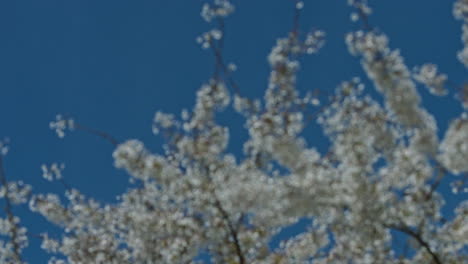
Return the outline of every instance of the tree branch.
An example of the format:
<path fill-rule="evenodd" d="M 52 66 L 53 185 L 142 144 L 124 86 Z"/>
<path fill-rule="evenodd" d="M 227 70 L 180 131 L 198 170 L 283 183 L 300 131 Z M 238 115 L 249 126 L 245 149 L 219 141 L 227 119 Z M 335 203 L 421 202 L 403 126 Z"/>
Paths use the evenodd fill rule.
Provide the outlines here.
<path fill-rule="evenodd" d="M 399 231 L 408 235 L 413 238 L 430 254 L 433 259 L 434 263 L 438 264 L 442 264 L 441 260 L 440 259 L 436 253 L 432 251 L 429 244 L 424 240 L 419 232 L 417 232 L 406 226 L 388 225 L 384 225 L 385 227 L 393 229 Z"/>
<path fill-rule="evenodd" d="M 229 233 L 232 239 L 239 262 L 239 264 L 246 264 L 245 256 L 244 255 L 242 251 L 238 237 L 238 227 L 234 226 L 227 212 L 223 207 L 218 197 L 214 188 L 213 187 L 212 193 L 215 200 L 214 204 L 215 208 L 219 211 L 229 230 Z M 207 178 L 211 185 L 212 186 L 214 186 L 213 180 L 210 176 L 208 172 L 207 174 Z M 204 168 L 208 171 L 208 167 Z"/>
<path fill-rule="evenodd" d="M 119 141 L 113 137 L 109 134 L 105 132 L 98 130 L 79 124 L 75 124 L 75 129 L 84 131 L 102 138 L 106 140 L 110 143 L 115 146 L 119 145 Z"/>
<path fill-rule="evenodd" d="M 8 184 L 4 170 L 3 165 L 3 159 L 1 154 L 0 156 L 0 180 L 1 186 L 2 184 L 5 189 L 5 205 L 4 210 L 7 216 L 8 221 L 9 221 L 12 226 L 11 231 L 11 242 L 13 246 L 14 258 L 18 263 L 22 263 L 21 255 L 20 250 L 21 248 L 17 240 L 18 238 L 18 227 L 14 220 L 14 215 L 12 211 L 11 200 L 10 202 Z"/>
<path fill-rule="evenodd" d="M 440 163 L 436 161 L 437 172 L 437 176 L 435 180 L 431 185 L 431 189 L 430 190 L 426 195 L 426 200 L 430 200 L 431 199 L 433 194 L 440 184 L 442 180 L 444 177 L 448 172 Z"/>
<path fill-rule="evenodd" d="M 240 245 L 236 228 L 233 225 L 231 221 L 227 212 L 225 211 L 216 195 L 214 193 L 215 199 L 215 207 L 218 209 L 226 223 L 228 227 L 230 234 L 231 238 L 233 239 L 233 243 L 235 247 L 236 253 L 238 257 L 239 261 L 240 264 L 245 264 L 246 262 Z"/>

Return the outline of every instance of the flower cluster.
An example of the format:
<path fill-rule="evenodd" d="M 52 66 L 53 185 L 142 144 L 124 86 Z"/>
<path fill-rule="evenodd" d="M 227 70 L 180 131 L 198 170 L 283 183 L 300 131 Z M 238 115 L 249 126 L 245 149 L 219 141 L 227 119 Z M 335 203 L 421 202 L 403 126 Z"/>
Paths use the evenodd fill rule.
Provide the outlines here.
<path fill-rule="evenodd" d="M 385 102 L 389 112 L 397 122 L 401 124 L 411 138 L 413 144 L 421 151 L 431 154 L 435 154 L 438 142 L 436 133 L 437 129 L 434 117 L 425 110 L 421 105 L 421 98 L 416 89 L 416 84 L 411 80 L 411 75 L 398 50 L 391 50 L 388 46 L 388 38 L 383 34 L 372 32 L 358 31 L 347 35 L 346 40 L 349 49 L 352 54 L 362 56 L 361 62 L 369 77 L 374 83 L 377 90 L 383 94 L 386 98 Z"/>
<path fill-rule="evenodd" d="M 213 45 L 213 41 L 217 41 L 221 39 L 223 34 L 220 30 L 216 29 L 213 29 L 209 31 L 204 33 L 196 39 L 197 43 L 201 45 L 203 49 L 207 49 L 211 47 Z"/>
<path fill-rule="evenodd" d="M 48 181 L 58 180 L 62 179 L 62 172 L 65 167 L 66 166 L 62 163 L 60 164 L 54 163 L 52 163 L 50 167 L 44 164 L 41 167 L 41 169 L 43 173 L 43 178 L 47 180 Z"/>
<path fill-rule="evenodd" d="M 446 95 L 448 92 L 444 86 L 447 79 L 447 75 L 438 73 L 437 65 L 433 64 L 425 64 L 419 68 L 416 68 L 416 72 L 413 76 L 415 80 L 425 85 L 429 90 L 432 94 L 440 96 Z"/>
<path fill-rule="evenodd" d="M 28 246 L 28 242 L 27 229 L 19 226 L 21 220 L 17 217 L 9 217 L 5 218 L 0 218 L 0 236 L 5 236 L 10 237 L 9 241 L 0 240 L 0 263 L 21 263 L 20 255 L 23 249 Z"/>
<path fill-rule="evenodd" d="M 468 156 L 468 119 L 466 113 L 463 116 L 452 121 L 448 129 L 440 146 L 441 153 L 439 159 L 445 167 L 451 171 L 452 173 L 457 174 L 464 172 L 468 172 L 468 162 L 467 164 Z"/>
<path fill-rule="evenodd" d="M 20 218 L 14 215 L 12 209 L 12 205 L 17 205 L 26 203 L 28 201 L 31 191 L 31 186 L 27 185 L 20 181 L 18 182 L 6 182 L 5 177 L 3 174 L 3 169 L 0 165 L 0 177 L 3 185 L 0 188 L 0 198 L 3 198 L 5 203 L 4 210 L 6 217 L 4 218 L 0 218 L 0 263 L 22 263 L 22 258 L 21 256 L 23 249 L 27 247 L 29 242 L 26 228 L 20 225 Z"/>
<path fill-rule="evenodd" d="M 31 185 L 26 184 L 21 181 L 16 181 L 18 182 L 11 181 L 5 186 L 1 186 L 0 189 L 0 198 L 7 198 L 11 204 L 22 204 L 27 202 L 31 193 L 32 189 Z"/>
<path fill-rule="evenodd" d="M 459 52 L 458 53 L 458 58 L 467 68 L 468 66 L 468 1 L 466 0 L 457 0 L 454 5 L 453 12 L 454 16 L 458 19 L 463 21 L 462 32 L 462 41 L 464 45 L 464 48 Z"/>
<path fill-rule="evenodd" d="M 66 118 L 59 114 L 60 115 L 56 115 L 56 120 L 49 123 L 49 128 L 55 131 L 57 134 L 59 138 L 63 138 L 65 135 L 65 131 L 68 130 L 74 130 L 75 126 L 75 124 L 74 120 L 70 118 Z"/>
<path fill-rule="evenodd" d="M 204 4 L 202 10 L 201 15 L 206 22 L 210 22 L 214 19 L 218 18 L 218 17 L 222 18 L 226 17 L 232 13 L 233 13 L 235 9 L 233 5 L 231 4 L 229 0 L 214 0 L 214 4 L 212 5 L 208 4 L 208 3 Z"/>

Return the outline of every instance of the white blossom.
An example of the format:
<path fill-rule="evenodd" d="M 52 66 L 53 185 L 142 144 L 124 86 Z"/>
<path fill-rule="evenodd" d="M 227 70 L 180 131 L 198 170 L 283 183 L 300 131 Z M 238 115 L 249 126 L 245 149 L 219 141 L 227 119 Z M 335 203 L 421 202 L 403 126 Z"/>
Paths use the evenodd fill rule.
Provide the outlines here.
<path fill-rule="evenodd" d="M 413 141 L 420 150 L 431 154 L 435 153 L 437 143 L 435 119 L 421 105 L 421 98 L 417 91 L 414 82 L 410 79 L 411 75 L 398 50 L 390 50 L 387 37 L 383 34 L 377 34 L 374 32 L 368 32 L 358 31 L 347 35 L 346 40 L 349 49 L 352 54 L 362 56 L 361 62 L 369 77 L 374 83 L 377 90 L 383 94 L 386 98 L 386 106 L 395 119 L 406 129 L 408 134 L 414 135 Z"/>
<path fill-rule="evenodd" d="M 65 167 L 66 166 L 62 163 L 60 164 L 54 163 L 52 163 L 49 167 L 46 165 L 45 164 L 41 165 L 41 169 L 43 173 L 42 177 L 48 181 L 58 180 L 62 179 L 62 172 Z"/>
<path fill-rule="evenodd" d="M 433 64 L 425 64 L 419 68 L 416 68 L 416 73 L 413 75 L 416 80 L 426 86 L 432 94 L 440 96 L 446 95 L 448 92 L 444 86 L 447 79 L 447 75 L 443 74 L 439 74 L 438 72 L 437 66 Z"/>
<path fill-rule="evenodd" d="M 3 139 L 5 140 L 0 140 L 0 156 L 6 156 L 9 150 L 9 139 L 7 138 Z"/>
<path fill-rule="evenodd" d="M 213 29 L 209 31 L 204 33 L 196 39 L 197 43 L 201 45 L 203 49 L 207 49 L 211 47 L 213 45 L 213 41 L 217 41 L 221 39 L 223 35 L 223 34 L 220 30 L 216 29 Z"/>
<path fill-rule="evenodd" d="M 468 172 L 468 162 L 467 164 L 468 156 L 468 120 L 465 115 L 460 118 L 458 118 L 452 121 L 448 129 L 440 146 L 440 152 L 439 159 L 443 165 L 453 173 L 458 174 L 464 172 Z"/>
<path fill-rule="evenodd" d="M 30 185 L 26 184 L 22 181 L 11 181 L 7 183 L 7 186 L 1 186 L 0 189 L 0 198 L 4 198 L 7 197 L 11 203 L 16 204 L 22 204 L 27 202 L 31 193 L 32 188 Z"/>
<path fill-rule="evenodd" d="M 303 9 L 304 5 L 304 2 L 302 1 L 298 1 L 296 4 L 296 9 Z"/>
<path fill-rule="evenodd" d="M 360 12 L 361 12 L 366 15 L 370 15 L 372 12 L 372 10 L 368 4 L 368 0 L 348 0 L 348 5 L 352 6 L 360 10 Z"/>
<path fill-rule="evenodd" d="M 453 12 L 454 16 L 458 19 L 463 21 L 462 32 L 462 37 L 461 37 L 463 44 L 463 48 L 462 50 L 458 52 L 457 56 L 461 63 L 462 62 L 467 68 L 468 66 L 468 1 L 464 0 L 457 0 L 454 5 Z"/>
<path fill-rule="evenodd" d="M 68 130 L 72 131 L 75 127 L 75 123 L 73 119 L 69 118 L 66 118 L 59 114 L 57 115 L 56 116 L 56 120 L 49 123 L 49 128 L 55 131 L 57 134 L 59 138 L 63 138 L 65 135 L 65 131 Z"/>
<path fill-rule="evenodd" d="M 41 248 L 49 252 L 55 253 L 59 251 L 60 244 L 57 240 L 50 238 L 49 238 L 48 234 L 42 234 L 41 238 L 42 238 Z"/>
<path fill-rule="evenodd" d="M 233 5 L 231 4 L 229 0 L 214 0 L 214 3 L 211 5 L 207 3 L 203 5 L 203 7 L 201 13 L 202 18 L 207 22 L 211 22 L 214 19 L 219 17 L 222 18 L 226 17 L 232 13 L 235 9 Z"/>

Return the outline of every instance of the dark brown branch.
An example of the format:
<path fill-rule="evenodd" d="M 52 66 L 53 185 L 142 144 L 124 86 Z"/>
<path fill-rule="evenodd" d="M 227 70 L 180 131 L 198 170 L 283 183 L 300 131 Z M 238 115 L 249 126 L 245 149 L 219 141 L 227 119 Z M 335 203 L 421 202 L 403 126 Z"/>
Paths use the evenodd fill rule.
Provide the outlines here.
<path fill-rule="evenodd" d="M 244 264 L 246 263 L 245 258 L 241 249 L 236 228 L 234 227 L 231 221 L 227 212 L 225 211 L 216 195 L 215 196 L 215 207 L 218 209 L 227 225 L 230 233 L 231 238 L 233 239 L 233 243 L 239 260 L 239 264 Z"/>
<path fill-rule="evenodd" d="M 234 225 L 230 218 L 228 213 L 227 212 L 223 207 L 217 195 L 215 190 L 213 188 L 212 193 L 215 201 L 214 204 L 215 208 L 219 211 L 229 230 L 229 233 L 234 245 L 235 249 L 239 262 L 239 264 L 246 264 L 245 256 L 244 256 L 238 237 L 238 227 L 234 226 Z M 206 168 L 207 174 L 207 178 L 211 185 L 212 186 L 214 186 L 213 181 L 208 171 L 209 171 L 207 167 Z"/>
<path fill-rule="evenodd" d="M 220 73 L 220 71 L 223 71 L 225 76 L 228 76 L 228 72 L 225 67 L 224 64 L 222 56 L 224 45 L 224 41 L 226 32 L 225 30 L 224 19 L 220 17 L 219 16 L 217 20 L 219 29 L 221 32 L 221 36 L 219 40 L 215 42 L 212 42 L 211 46 L 214 48 L 215 57 L 215 61 L 214 78 L 216 81 L 219 77 Z"/>
<path fill-rule="evenodd" d="M 426 195 L 426 200 L 430 200 L 431 199 L 433 194 L 441 182 L 444 177 L 448 172 L 443 166 L 436 161 L 437 173 L 438 171 L 437 177 L 433 183 L 431 184 L 431 188 L 429 192 Z"/>
<path fill-rule="evenodd" d="M 218 41 L 210 40 L 210 46 L 213 52 L 215 59 L 214 79 L 218 81 L 221 71 L 223 74 L 225 79 L 229 85 L 233 90 L 235 94 L 240 95 L 240 91 L 239 87 L 230 75 L 230 71 L 224 62 L 224 57 L 223 59 L 222 51 L 224 47 L 224 41 L 226 32 L 225 27 L 224 19 L 220 17 L 217 20 L 219 29 L 222 33 L 221 37 Z"/>
<path fill-rule="evenodd" d="M 119 141 L 113 137 L 109 134 L 105 132 L 79 124 L 75 124 L 74 128 L 78 130 L 81 130 L 97 136 L 102 138 L 106 140 L 114 146 L 115 146 L 119 145 Z"/>
<path fill-rule="evenodd" d="M 364 30 L 368 31 L 372 31 L 373 29 L 369 22 L 368 16 L 363 10 L 363 9 L 358 7 L 357 10 L 358 10 L 358 14 L 360 18 L 363 23 L 363 26 Z"/>
<path fill-rule="evenodd" d="M 292 34 L 294 34 L 297 38 L 299 34 L 299 30 L 300 24 L 299 25 L 301 10 L 300 8 L 297 8 L 297 4 L 301 1 L 297 0 L 295 1 L 296 5 L 294 6 L 294 10 L 293 23 Z"/>
<path fill-rule="evenodd" d="M 212 43 L 211 45 L 213 53 L 215 57 L 216 64 L 215 75 L 216 78 L 218 73 L 219 75 L 219 69 L 221 69 L 224 75 L 226 80 L 228 83 L 232 88 L 235 94 L 240 95 L 240 90 L 238 85 L 237 84 L 230 75 L 230 72 L 228 68 L 224 62 L 223 56 L 221 50 Z"/>
<path fill-rule="evenodd" d="M 436 253 L 432 251 L 429 244 L 422 238 L 421 234 L 415 231 L 410 228 L 405 226 L 389 225 L 385 225 L 385 227 L 393 229 L 399 231 L 408 235 L 416 240 L 431 256 L 436 264 L 442 264 L 441 260 L 440 259 Z"/>
<path fill-rule="evenodd" d="M 5 189 L 5 195 L 4 197 L 5 201 L 5 205 L 4 210 L 7 215 L 8 220 L 12 226 L 11 233 L 11 241 L 13 248 L 14 255 L 15 261 L 19 262 L 17 263 L 22 263 L 21 255 L 20 252 L 20 248 L 21 248 L 17 240 L 18 240 L 18 227 L 14 220 L 14 215 L 12 211 L 11 201 L 10 200 L 9 196 L 8 181 L 7 181 L 3 166 L 3 159 L 1 154 L 0 156 L 0 180 L 1 184 Z"/>
<path fill-rule="evenodd" d="M 222 17 L 218 17 L 217 21 L 218 23 L 219 29 L 222 33 L 221 37 L 218 42 L 218 48 L 222 53 L 222 51 L 224 47 L 224 41 L 226 32 L 225 27 L 224 19 Z"/>
<path fill-rule="evenodd" d="M 59 179 L 59 181 L 63 187 L 67 190 L 72 190 L 71 184 L 70 186 L 64 179 Z"/>

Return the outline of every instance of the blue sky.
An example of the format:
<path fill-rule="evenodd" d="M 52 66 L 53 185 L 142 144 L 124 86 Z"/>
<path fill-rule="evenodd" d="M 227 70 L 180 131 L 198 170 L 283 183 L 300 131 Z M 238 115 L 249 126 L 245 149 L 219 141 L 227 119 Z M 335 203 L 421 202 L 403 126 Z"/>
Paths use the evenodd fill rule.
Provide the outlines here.
<path fill-rule="evenodd" d="M 35 192 L 63 192 L 61 185 L 47 182 L 41 178 L 40 164 L 64 161 L 66 165 L 65 176 L 69 183 L 98 200 L 109 201 L 128 187 L 128 176 L 113 167 L 112 146 L 103 140 L 84 133 L 72 133 L 60 141 L 47 125 L 57 113 L 69 114 L 82 124 L 108 132 L 120 140 L 141 138 L 151 150 L 160 151 L 162 140 L 151 133 L 151 121 L 156 110 L 178 113 L 184 108 L 191 109 L 197 89 L 210 78 L 213 70 L 213 59 L 210 53 L 201 49 L 195 42 L 197 36 L 212 27 L 202 20 L 199 14 L 204 1 L 142 0 L 138 1 L 110 0 L 93 1 L 23 0 L 0 2 L 0 136 L 11 138 L 11 150 L 5 160 L 7 176 L 12 180 L 21 179 L 33 185 Z M 391 48 L 400 48 L 408 66 L 412 67 L 427 62 L 436 63 L 456 84 L 466 81 L 466 70 L 456 59 L 456 51 L 461 49 L 461 23 L 452 17 L 452 1 L 427 0 L 421 1 L 394 0 L 370 2 L 375 11 L 369 21 L 389 36 Z M 253 97 L 262 96 L 267 84 L 269 68 L 266 58 L 277 37 L 283 37 L 292 26 L 293 0 L 257 0 L 253 1 L 233 1 L 237 10 L 226 22 L 225 58 L 239 67 L 234 76 L 243 94 Z M 331 91 L 342 81 L 357 76 L 364 76 L 358 60 L 349 55 L 343 40 L 344 34 L 359 27 L 349 21 L 350 10 L 344 1 L 322 0 L 306 1 L 300 27 L 303 32 L 316 27 L 327 32 L 327 42 L 320 54 L 303 58 L 298 84 L 301 91 L 316 89 Z M 421 90 L 427 108 L 435 115 L 440 127 L 445 130 L 450 119 L 461 112 L 461 107 L 450 97 L 436 98 Z M 231 126 L 232 135 L 230 150 L 240 153 L 240 141 L 246 138 L 241 117 L 229 111 L 220 115 L 220 121 Z M 25 214 L 23 221 L 34 232 L 38 233 L 50 228 L 41 218 Z M 313 126 L 306 130 L 310 145 L 325 145 Z M 44 254 L 29 248 L 26 253 L 30 263 L 44 263 Z M 453 208 L 457 199 L 448 201 Z M 26 210 L 15 208 L 20 215 Z M 32 240 L 33 247 L 37 247 L 37 241 Z M 371 87 L 367 87 L 370 93 L 375 94 Z"/>

